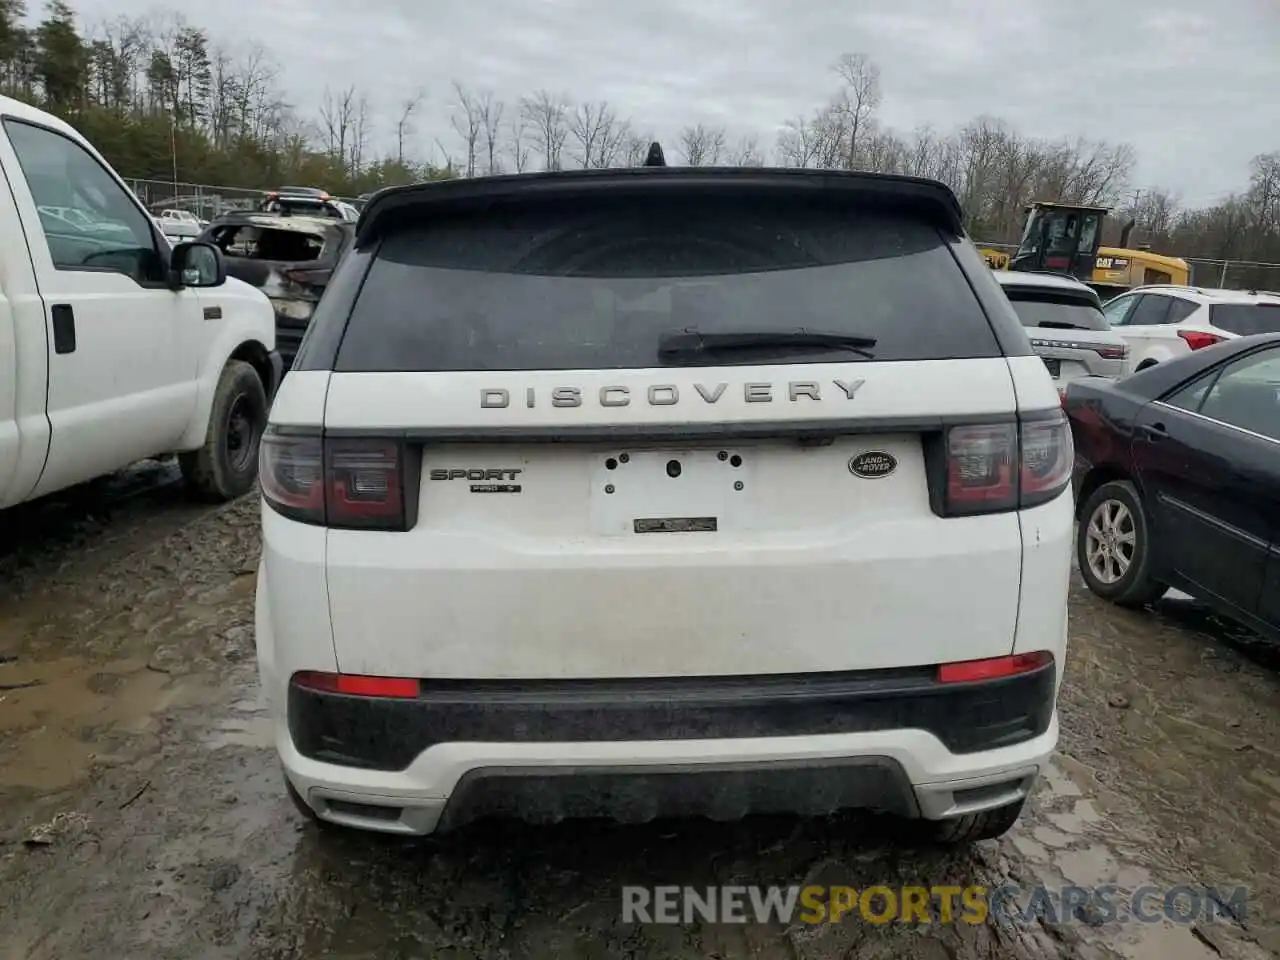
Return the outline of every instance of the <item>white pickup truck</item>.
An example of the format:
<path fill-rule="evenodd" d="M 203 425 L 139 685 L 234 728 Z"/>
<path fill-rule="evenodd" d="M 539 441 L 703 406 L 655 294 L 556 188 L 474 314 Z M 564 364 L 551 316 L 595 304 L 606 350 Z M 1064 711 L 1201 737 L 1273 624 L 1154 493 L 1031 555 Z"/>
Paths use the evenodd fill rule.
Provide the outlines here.
<path fill-rule="evenodd" d="M 257 474 L 257 451 L 271 397 L 281 377 L 272 307 L 262 292 L 227 276 L 220 251 L 208 243 L 167 243 L 152 217 L 93 147 L 65 122 L 16 100 L 0 96 L 0 169 L 8 184 L 0 193 L 0 509 L 121 469 L 134 461 L 176 453 L 186 480 L 204 497 L 228 500 L 252 490 Z"/>

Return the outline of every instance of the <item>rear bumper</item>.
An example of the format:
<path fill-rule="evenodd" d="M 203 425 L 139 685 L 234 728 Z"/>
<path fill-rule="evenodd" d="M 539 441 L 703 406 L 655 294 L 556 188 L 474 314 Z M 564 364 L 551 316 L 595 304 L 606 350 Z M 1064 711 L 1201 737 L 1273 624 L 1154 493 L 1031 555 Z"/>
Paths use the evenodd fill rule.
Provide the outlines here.
<path fill-rule="evenodd" d="M 288 726 L 295 748 L 309 759 L 374 770 L 403 771 L 424 751 L 442 744 L 461 742 L 609 742 L 809 736 L 916 728 L 932 735 L 954 754 L 973 753 L 1027 741 L 1047 730 L 1053 711 L 1056 665 L 1012 677 L 968 683 L 939 684 L 931 667 L 763 677 L 685 678 L 596 681 L 427 681 L 416 700 L 353 696 L 307 689 L 291 682 L 287 699 Z"/>
<path fill-rule="evenodd" d="M 808 695 L 794 678 L 739 678 L 732 681 L 668 681 L 619 701 L 617 690 L 598 701 L 565 695 L 562 684 L 484 696 L 428 694 L 416 701 L 373 700 L 289 689 L 286 716 L 277 716 L 277 745 L 289 779 L 320 816 L 355 827 L 409 834 L 449 829 L 484 815 L 515 815 L 534 822 L 593 815 L 635 822 L 668 815 L 701 815 L 722 819 L 769 812 L 823 814 L 851 806 L 937 820 L 1004 805 L 1024 797 L 1057 741 L 1054 666 L 1021 677 L 955 686 L 949 690 L 905 676 L 812 678 Z M 374 769 L 371 760 L 388 767 L 395 751 L 396 769 Z"/>

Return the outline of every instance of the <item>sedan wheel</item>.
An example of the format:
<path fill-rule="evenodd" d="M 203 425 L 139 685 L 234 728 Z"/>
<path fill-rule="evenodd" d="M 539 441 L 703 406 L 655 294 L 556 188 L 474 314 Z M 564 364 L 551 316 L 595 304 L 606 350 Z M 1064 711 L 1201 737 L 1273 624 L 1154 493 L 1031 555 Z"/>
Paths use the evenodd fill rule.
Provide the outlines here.
<path fill-rule="evenodd" d="M 1111 499 L 1100 502 L 1090 515 L 1085 531 L 1087 563 L 1091 571 L 1101 583 L 1112 585 L 1123 579 L 1134 561 L 1136 542 L 1136 533 L 1133 515 L 1125 504 L 1117 500 Z"/>
<path fill-rule="evenodd" d="M 1148 522 L 1139 493 L 1130 481 L 1118 480 L 1101 484 L 1088 498 L 1083 507 L 1077 537 L 1078 562 L 1083 579 L 1093 593 L 1120 605 L 1138 606 L 1158 600 L 1168 588 L 1152 576 L 1153 566 Z"/>

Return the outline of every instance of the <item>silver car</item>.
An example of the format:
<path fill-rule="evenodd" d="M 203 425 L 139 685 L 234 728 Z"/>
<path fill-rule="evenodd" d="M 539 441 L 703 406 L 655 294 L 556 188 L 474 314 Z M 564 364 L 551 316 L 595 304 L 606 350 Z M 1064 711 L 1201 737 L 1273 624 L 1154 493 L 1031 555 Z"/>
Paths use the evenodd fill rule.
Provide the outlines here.
<path fill-rule="evenodd" d="M 1129 349 L 1125 340 L 1111 329 L 1101 310 L 1101 303 L 1096 291 L 1068 276 L 1028 272 L 993 271 L 1027 331 L 1034 349 L 1046 364 L 1061 395 L 1071 380 L 1090 375 L 1117 378 L 1125 374 Z"/>

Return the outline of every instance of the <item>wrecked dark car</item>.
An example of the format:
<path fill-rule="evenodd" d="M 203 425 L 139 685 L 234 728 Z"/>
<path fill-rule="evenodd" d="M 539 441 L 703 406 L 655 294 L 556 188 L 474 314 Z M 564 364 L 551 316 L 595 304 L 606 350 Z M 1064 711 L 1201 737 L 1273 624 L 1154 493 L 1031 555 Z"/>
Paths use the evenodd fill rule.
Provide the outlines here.
<path fill-rule="evenodd" d="M 261 289 L 271 301 L 276 315 L 277 346 L 286 370 L 291 366 L 314 309 L 322 295 L 333 269 L 354 239 L 354 224 L 336 218 L 256 212 L 227 214 L 210 224 L 199 239 L 215 244 L 223 251 L 228 274 Z"/>

